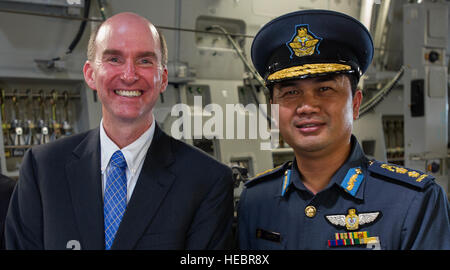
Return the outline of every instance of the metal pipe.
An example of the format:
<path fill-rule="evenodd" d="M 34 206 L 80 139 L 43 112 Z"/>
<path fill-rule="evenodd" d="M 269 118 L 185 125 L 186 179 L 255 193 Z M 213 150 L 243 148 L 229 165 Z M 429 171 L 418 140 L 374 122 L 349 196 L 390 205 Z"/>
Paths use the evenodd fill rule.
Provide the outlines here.
<path fill-rule="evenodd" d="M 103 20 L 101 19 L 91 18 L 73 17 L 69 16 L 53 15 L 27 11 L 20 11 L 4 9 L 0 9 L 0 12 L 16 14 L 36 16 L 56 18 L 60 19 L 73 20 L 93 22 L 103 22 Z M 200 30 L 184 28 L 164 26 L 155 25 L 157 28 L 162 29 L 177 31 L 191 32 L 196 33 L 212 34 L 221 35 L 227 35 L 225 34 L 220 32 L 216 32 Z M 247 35 L 239 33 L 227 33 L 231 36 L 238 37 L 250 38 L 254 38 L 255 37 L 251 35 Z"/>
<path fill-rule="evenodd" d="M 218 25 L 213 25 L 209 28 L 214 28 L 218 29 L 223 32 L 223 33 L 228 39 L 234 48 L 236 52 L 241 59 L 247 69 L 251 72 L 254 77 L 265 90 L 265 92 L 269 92 L 267 89 L 263 80 L 253 67 L 253 66 L 249 64 L 242 51 L 239 47 L 235 41 L 231 36 L 222 26 Z"/>
<path fill-rule="evenodd" d="M 403 75 L 405 68 L 403 65 L 397 74 L 396 74 L 394 78 L 390 81 L 380 90 L 368 101 L 361 105 L 360 110 L 359 116 L 361 117 L 371 110 L 381 102 L 390 92 L 401 78 Z"/>
<path fill-rule="evenodd" d="M 391 4 L 391 0 L 386 0 L 381 3 L 381 4 L 378 15 L 376 25 L 374 36 L 374 46 L 377 48 L 381 48 L 385 47 L 386 41 L 385 39 L 386 29 L 389 25 L 387 22 L 388 15 Z M 385 50 L 381 50 L 378 55 L 376 59 L 374 59 L 374 64 L 377 66 L 378 70 L 382 70 L 384 65 L 384 60 Z"/>
<path fill-rule="evenodd" d="M 372 0 L 363 0 L 361 4 L 360 20 L 366 27 L 370 32 L 372 13 L 373 5 L 374 1 Z"/>
<path fill-rule="evenodd" d="M 241 59 L 245 66 L 258 82 L 261 86 L 265 93 L 268 95 L 269 91 L 265 85 L 264 81 L 254 68 L 247 60 L 243 52 L 235 41 L 228 33 L 226 29 L 219 25 L 213 25 L 207 29 L 212 28 L 210 29 L 214 28 L 218 29 L 224 33 L 232 45 L 234 49 L 238 55 Z M 256 87 L 253 85 L 252 78 L 248 78 L 252 89 L 251 91 L 256 103 L 257 103 L 258 107 L 266 119 L 267 119 L 271 126 L 276 125 L 276 121 L 270 117 L 267 113 L 262 110 L 261 106 L 259 106 L 260 103 L 256 95 Z"/>

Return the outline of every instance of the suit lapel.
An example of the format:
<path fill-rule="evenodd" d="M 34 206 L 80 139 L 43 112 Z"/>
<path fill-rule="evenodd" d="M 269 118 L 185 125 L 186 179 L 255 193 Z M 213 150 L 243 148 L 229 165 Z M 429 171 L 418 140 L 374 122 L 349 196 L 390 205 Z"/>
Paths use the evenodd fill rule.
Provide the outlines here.
<path fill-rule="evenodd" d="M 175 179 L 175 175 L 170 172 L 168 168 L 170 164 L 175 160 L 171 148 L 170 137 L 165 134 L 156 125 L 154 138 L 148 151 L 140 174 L 131 198 L 115 238 L 112 249 L 133 249 L 136 243 L 143 234 L 157 212 L 161 203 L 166 196 Z"/>
<path fill-rule="evenodd" d="M 77 147 L 73 152 L 73 160 L 66 165 L 66 171 L 76 219 L 81 236 L 81 249 L 104 249 L 103 214 L 103 207 L 101 185 L 100 154 L 100 145 L 99 130 L 98 128 L 89 132 L 86 137 Z"/>

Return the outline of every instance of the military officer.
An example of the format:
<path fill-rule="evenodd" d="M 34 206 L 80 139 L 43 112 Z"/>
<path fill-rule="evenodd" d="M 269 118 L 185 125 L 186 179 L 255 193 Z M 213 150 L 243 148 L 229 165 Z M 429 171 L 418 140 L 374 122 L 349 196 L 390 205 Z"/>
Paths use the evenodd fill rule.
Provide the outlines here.
<path fill-rule="evenodd" d="M 359 21 L 347 15 L 328 10 L 303 10 L 284 15 L 269 22 L 257 34 L 252 45 L 251 53 L 254 66 L 264 79 L 271 93 L 271 102 L 279 105 L 279 126 L 282 137 L 294 149 L 295 159 L 279 167 L 265 172 L 248 182 L 241 195 L 238 211 L 238 236 L 240 249 L 450 249 L 449 202 L 442 188 L 434 182 L 433 176 L 414 169 L 409 169 L 368 159 L 364 154 L 352 130 L 353 121 L 358 118 L 363 93 L 357 89 L 357 83 L 370 64 L 373 56 L 373 43 L 369 32 Z"/>

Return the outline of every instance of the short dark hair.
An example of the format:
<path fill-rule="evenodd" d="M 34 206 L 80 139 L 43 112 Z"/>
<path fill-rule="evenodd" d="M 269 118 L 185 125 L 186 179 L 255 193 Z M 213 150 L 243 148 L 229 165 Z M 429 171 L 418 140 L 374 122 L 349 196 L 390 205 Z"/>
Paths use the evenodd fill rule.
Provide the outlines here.
<path fill-rule="evenodd" d="M 353 97 L 357 90 L 357 85 L 358 87 L 359 80 L 357 76 L 353 74 L 342 74 L 345 76 L 349 79 L 351 88 L 352 96 Z M 266 85 L 266 86 L 269 90 L 270 94 L 270 99 L 273 99 L 273 93 L 274 83 Z M 341 74 L 330 74 L 332 75 L 327 75 L 330 76 L 337 76 Z"/>
<path fill-rule="evenodd" d="M 96 52 L 96 48 L 95 44 L 98 33 L 104 22 L 103 22 L 97 26 L 94 31 L 91 32 L 90 38 L 88 43 L 87 52 L 87 58 L 89 61 L 93 61 L 95 57 Z M 168 62 L 168 51 L 166 41 L 164 36 L 160 30 L 160 29 L 155 26 L 159 36 L 161 52 L 161 62 L 164 67 L 166 67 Z"/>

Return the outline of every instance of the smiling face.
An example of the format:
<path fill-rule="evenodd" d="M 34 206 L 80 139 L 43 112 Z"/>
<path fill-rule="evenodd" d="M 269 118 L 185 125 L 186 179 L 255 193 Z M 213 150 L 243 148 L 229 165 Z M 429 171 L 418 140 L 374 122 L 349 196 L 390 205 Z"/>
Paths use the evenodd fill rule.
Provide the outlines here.
<path fill-rule="evenodd" d="M 279 119 L 280 131 L 283 138 L 294 150 L 298 154 L 304 154 L 327 155 L 339 150 L 343 145 L 347 145 L 350 141 L 353 120 L 358 118 L 362 96 L 361 91 L 357 91 L 352 98 L 350 82 L 347 76 L 343 75 L 337 75 L 333 76 L 319 77 L 299 80 L 294 80 L 281 82 L 274 84 L 272 102 L 279 105 Z"/>
<path fill-rule="evenodd" d="M 108 19 L 101 27 L 97 34 L 95 44 L 95 58 L 86 62 L 83 70 L 86 82 L 92 89 L 96 91 L 102 104 L 103 121 L 111 123 L 119 121 L 124 122 L 142 123 L 148 126 L 152 120 L 152 111 L 160 93 L 164 92 L 167 86 L 167 68 L 161 64 L 161 50 L 158 32 L 154 26 L 143 18 L 131 13 L 122 13 Z"/>

